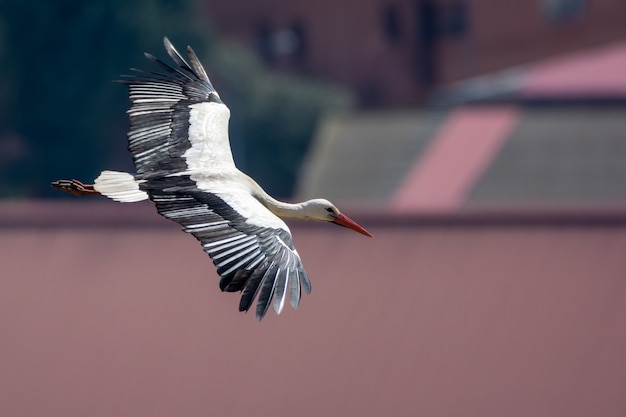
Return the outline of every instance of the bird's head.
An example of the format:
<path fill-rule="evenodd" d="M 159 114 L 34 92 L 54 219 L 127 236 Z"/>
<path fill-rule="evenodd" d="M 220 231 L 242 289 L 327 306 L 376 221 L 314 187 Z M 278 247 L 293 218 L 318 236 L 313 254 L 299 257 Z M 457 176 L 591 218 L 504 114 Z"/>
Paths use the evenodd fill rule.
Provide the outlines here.
<path fill-rule="evenodd" d="M 314 200 L 309 200 L 303 204 L 303 210 L 306 217 L 312 220 L 315 220 L 331 222 L 350 229 L 369 237 L 373 237 L 369 232 L 345 215 L 340 212 L 330 201 L 323 199 L 312 199 Z"/>

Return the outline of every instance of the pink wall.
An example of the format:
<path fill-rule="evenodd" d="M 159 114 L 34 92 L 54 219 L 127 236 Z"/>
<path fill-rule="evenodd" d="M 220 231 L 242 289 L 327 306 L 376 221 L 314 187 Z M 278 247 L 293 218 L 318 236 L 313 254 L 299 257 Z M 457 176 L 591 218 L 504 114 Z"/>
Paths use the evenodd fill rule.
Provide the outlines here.
<path fill-rule="evenodd" d="M 195 240 L 171 227 L 18 228 L 5 226 L 0 232 L 0 415 L 9 416 L 232 416 L 257 415 L 290 416 L 351 415 L 366 416 L 591 416 L 616 417 L 626 415 L 626 279 L 626 229 L 623 225 L 579 226 L 417 226 L 412 222 L 389 224 L 364 220 L 376 238 L 369 239 L 329 224 L 293 225 L 295 240 L 313 282 L 313 294 L 304 297 L 299 311 L 288 310 L 278 317 L 272 313 L 261 323 L 236 311 L 237 295 L 219 293 L 215 271 Z M 123 217 L 126 207 L 117 206 L 112 214 Z"/>

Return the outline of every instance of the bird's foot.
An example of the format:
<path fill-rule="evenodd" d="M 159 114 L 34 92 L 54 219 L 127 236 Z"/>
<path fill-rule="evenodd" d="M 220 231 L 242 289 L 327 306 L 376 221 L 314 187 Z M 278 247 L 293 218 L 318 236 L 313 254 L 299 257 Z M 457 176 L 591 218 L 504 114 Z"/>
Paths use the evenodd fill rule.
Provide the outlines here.
<path fill-rule="evenodd" d="M 94 186 L 89 184 L 84 184 L 77 180 L 59 180 L 51 183 L 52 188 L 69 193 L 70 194 L 78 196 L 91 195 L 100 195 L 100 193 L 94 189 Z"/>

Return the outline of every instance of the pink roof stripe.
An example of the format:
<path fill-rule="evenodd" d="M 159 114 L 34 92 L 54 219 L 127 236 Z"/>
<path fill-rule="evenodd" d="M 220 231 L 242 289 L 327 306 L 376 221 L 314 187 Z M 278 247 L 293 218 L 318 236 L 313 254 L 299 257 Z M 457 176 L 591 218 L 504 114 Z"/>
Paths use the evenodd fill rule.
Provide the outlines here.
<path fill-rule="evenodd" d="M 391 201 L 391 209 L 398 212 L 451 212 L 461 208 L 469 191 L 488 166 L 519 120 L 519 111 L 512 107 L 476 107 L 475 108 L 463 107 L 452 112 L 431 142 L 430 146 L 418 160 L 396 192 Z"/>
<path fill-rule="evenodd" d="M 577 95 L 598 96 L 626 94 L 626 41 L 601 48 L 595 48 L 589 51 L 569 55 L 564 57 L 554 58 L 540 63 L 531 68 L 525 79 L 522 91 L 523 96 L 560 95 Z"/>

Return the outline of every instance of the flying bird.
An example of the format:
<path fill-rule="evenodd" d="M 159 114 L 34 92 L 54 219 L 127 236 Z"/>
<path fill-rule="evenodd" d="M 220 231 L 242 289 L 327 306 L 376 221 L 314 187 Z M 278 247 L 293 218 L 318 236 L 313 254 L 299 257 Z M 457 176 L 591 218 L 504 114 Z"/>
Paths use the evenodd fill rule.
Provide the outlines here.
<path fill-rule="evenodd" d="M 311 285 L 299 255 L 294 246 L 290 229 L 279 217 L 332 222 L 371 237 L 370 233 L 338 210 L 332 203 L 324 199 L 315 199 L 293 204 L 279 201 L 271 197 L 252 179 L 235 166 L 229 143 L 228 128 L 230 112 L 211 83 L 205 70 L 191 47 L 187 47 L 189 64 L 166 37 L 163 46 L 176 65 L 169 65 L 147 52 L 146 58 L 160 68 L 158 72 L 132 69 L 133 73 L 120 81 L 128 86 L 131 107 L 128 111 L 130 126 L 128 147 L 134 162 L 136 174 L 105 170 L 95 179 L 94 184 L 84 184 L 77 180 L 60 180 L 52 183 L 52 187 L 76 195 L 102 195 L 120 202 L 136 202 L 148 199 L 154 203 L 159 214 L 180 224 L 183 230 L 199 240 L 203 249 L 211 258 L 220 276 L 220 290 L 230 292 L 242 291 L 238 310 L 247 312 L 256 300 L 256 319 L 261 321 L 271 305 L 279 315 L 288 299 L 294 310 L 299 305 L 302 291 L 310 293 Z"/>

